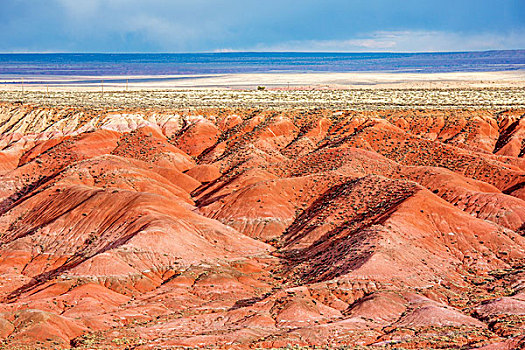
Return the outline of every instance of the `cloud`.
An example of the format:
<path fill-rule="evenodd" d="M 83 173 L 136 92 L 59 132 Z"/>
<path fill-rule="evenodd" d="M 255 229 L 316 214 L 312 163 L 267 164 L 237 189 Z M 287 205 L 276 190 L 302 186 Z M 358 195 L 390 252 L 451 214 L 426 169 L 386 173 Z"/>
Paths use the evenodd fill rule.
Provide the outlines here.
<path fill-rule="evenodd" d="M 469 34 L 438 31 L 378 31 L 366 34 L 362 34 L 347 40 L 304 40 L 283 42 L 272 45 L 261 44 L 244 50 L 249 51 L 293 51 L 302 52 L 313 51 L 336 52 L 433 52 L 460 51 L 476 51 L 506 49 L 525 49 L 525 30 L 518 30 L 506 34 L 500 33 L 487 33 Z"/>
<path fill-rule="evenodd" d="M 65 10 L 66 14 L 77 19 L 80 18 L 90 18 L 96 15 L 100 10 L 104 2 L 100 0 L 74 0 L 76 1 L 68 0 L 57 0 L 58 4 Z"/>
<path fill-rule="evenodd" d="M 213 50 L 213 53 L 229 53 L 238 52 L 240 51 L 229 48 L 220 48 L 222 49 L 217 49 Z"/>
<path fill-rule="evenodd" d="M 257 1 L 235 0 L 15 0 L 0 0 L 2 4 L 0 14 L 0 52 L 28 51 L 37 52 L 55 51 L 66 52 L 211 52 L 224 50 L 243 51 L 441 51 L 525 48 L 525 24 L 523 20 L 525 5 L 524 0 L 507 0 L 498 2 L 491 0 L 478 0 L 475 7 L 467 1 L 445 0 L 438 2 L 414 0 L 393 1 L 389 0 L 350 1 L 346 0 L 273 0 Z"/>
<path fill-rule="evenodd" d="M 201 51 L 202 47 L 210 45 L 212 38 L 228 38 L 230 31 L 230 26 L 226 17 L 215 14 L 208 0 L 194 0 L 190 2 L 183 0 L 153 0 L 149 1 L 137 0 L 48 0 L 59 5 L 58 11 L 63 13 L 62 19 L 65 35 L 71 43 L 93 52 L 132 52 L 136 51 L 155 52 L 166 52 Z"/>

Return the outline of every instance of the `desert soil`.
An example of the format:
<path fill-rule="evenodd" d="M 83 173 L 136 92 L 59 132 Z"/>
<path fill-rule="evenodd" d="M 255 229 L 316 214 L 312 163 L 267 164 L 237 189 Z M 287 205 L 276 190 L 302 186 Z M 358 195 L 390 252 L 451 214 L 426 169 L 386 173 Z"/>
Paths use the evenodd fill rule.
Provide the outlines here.
<path fill-rule="evenodd" d="M 0 93 L 0 153 L 0 349 L 75 349 L 280 348 L 287 346 L 372 349 L 519 349 L 525 345 L 525 101 L 519 86 L 458 89 L 366 89 L 270 91 L 212 89 L 120 92 L 69 91 L 65 92 L 25 91 L 23 97 L 15 90 Z"/>

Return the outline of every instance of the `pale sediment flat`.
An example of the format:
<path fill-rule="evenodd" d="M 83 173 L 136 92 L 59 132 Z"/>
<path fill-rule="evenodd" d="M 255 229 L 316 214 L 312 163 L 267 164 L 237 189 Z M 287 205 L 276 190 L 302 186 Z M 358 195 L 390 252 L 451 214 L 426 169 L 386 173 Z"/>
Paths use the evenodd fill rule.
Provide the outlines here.
<path fill-rule="evenodd" d="M 110 108 L 297 108 L 374 109 L 411 108 L 525 108 L 525 70 L 497 72 L 415 73 L 278 73 L 172 76 L 144 76 L 124 77 L 120 76 L 88 77 L 25 77 L 23 87 L 20 78 L 12 77 L 0 81 L 0 101 L 56 106 L 78 106 Z M 264 86 L 263 92 L 256 89 Z"/>
<path fill-rule="evenodd" d="M 38 90 L 50 88 L 56 91 L 69 91 L 73 90 L 92 91 L 100 91 L 102 84 L 106 90 L 122 90 L 127 87 L 136 90 L 168 89 L 207 88 L 248 89 L 263 86 L 270 88 L 292 88 L 296 87 L 321 89 L 326 88 L 361 88 L 365 87 L 376 88 L 411 88 L 422 87 L 427 88 L 492 87 L 525 87 L 525 70 L 513 70 L 510 71 L 474 72 L 428 73 L 379 72 L 311 73 L 274 73 L 220 74 L 181 75 L 99 76 L 24 76 L 25 88 L 30 90 L 34 89 Z M 17 90 L 21 88 L 22 78 L 18 76 L 3 76 L 0 80 L 0 90 Z"/>

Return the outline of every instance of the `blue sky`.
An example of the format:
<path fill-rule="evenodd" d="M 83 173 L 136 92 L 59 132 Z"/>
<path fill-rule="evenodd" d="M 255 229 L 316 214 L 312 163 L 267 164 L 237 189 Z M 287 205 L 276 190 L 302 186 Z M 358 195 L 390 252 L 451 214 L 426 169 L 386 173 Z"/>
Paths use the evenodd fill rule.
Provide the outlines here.
<path fill-rule="evenodd" d="M 0 0 L 0 52 L 213 52 L 236 51 L 337 51 L 342 52 L 387 51 L 405 52 L 416 51 L 456 51 L 502 49 L 525 49 L 525 0 L 285 0 Z"/>

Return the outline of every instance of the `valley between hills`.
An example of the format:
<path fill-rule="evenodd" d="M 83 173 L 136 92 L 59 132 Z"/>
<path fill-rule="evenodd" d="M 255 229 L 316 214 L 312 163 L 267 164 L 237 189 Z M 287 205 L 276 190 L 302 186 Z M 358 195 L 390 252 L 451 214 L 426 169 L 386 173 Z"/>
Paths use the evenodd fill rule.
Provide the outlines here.
<path fill-rule="evenodd" d="M 525 108 L 494 108 L 365 108 L 353 111 L 328 104 L 325 108 L 259 108 L 241 107 L 178 109 L 168 106 L 124 107 L 21 104 L 14 101 L 0 103 L 0 349 L 58 349 L 282 348 L 287 346 L 362 349 L 519 349 L 525 345 Z"/>

